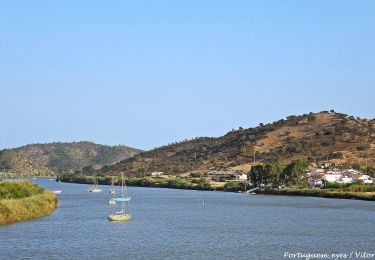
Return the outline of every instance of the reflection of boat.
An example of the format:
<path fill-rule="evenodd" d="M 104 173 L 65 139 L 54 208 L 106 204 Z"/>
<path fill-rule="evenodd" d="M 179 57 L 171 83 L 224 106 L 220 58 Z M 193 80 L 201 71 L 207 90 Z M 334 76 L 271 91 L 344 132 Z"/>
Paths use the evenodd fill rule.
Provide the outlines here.
<path fill-rule="evenodd" d="M 115 191 L 113 178 L 112 176 L 111 187 L 110 191 L 111 197 L 108 202 L 109 205 L 115 205 L 116 203 L 115 198 L 114 200 Z"/>
<path fill-rule="evenodd" d="M 131 198 L 127 195 L 125 181 L 122 172 L 121 179 L 121 196 L 117 198 L 114 199 L 120 201 L 120 209 L 119 211 L 115 211 L 115 206 L 112 207 L 112 212 L 113 213 L 108 216 L 108 220 L 113 221 L 129 221 L 132 217 L 130 211 L 129 206 L 125 207 L 125 202 L 129 202 Z"/>
<path fill-rule="evenodd" d="M 102 191 L 102 190 L 98 188 L 97 184 L 97 180 L 95 178 L 93 184 L 89 190 L 88 188 L 88 192 L 90 192 L 97 193 Z"/>
<path fill-rule="evenodd" d="M 34 177 L 31 179 L 35 180 L 38 179 Z"/>

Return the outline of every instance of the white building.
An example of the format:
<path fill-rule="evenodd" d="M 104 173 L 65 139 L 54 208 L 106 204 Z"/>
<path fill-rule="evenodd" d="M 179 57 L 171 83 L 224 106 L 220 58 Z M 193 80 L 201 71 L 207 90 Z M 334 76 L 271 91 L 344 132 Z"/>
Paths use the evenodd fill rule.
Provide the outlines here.
<path fill-rule="evenodd" d="M 357 179 L 361 180 L 362 180 L 362 181 L 371 179 L 372 178 L 368 175 L 363 175 Z"/>
<path fill-rule="evenodd" d="M 352 177 L 344 176 L 337 181 L 339 183 L 348 184 L 353 182 L 353 178 Z"/>
<path fill-rule="evenodd" d="M 158 176 L 163 175 L 163 172 L 153 172 L 149 175 L 154 176 Z"/>
<path fill-rule="evenodd" d="M 337 172 L 333 173 L 328 173 L 324 175 L 324 178 L 326 181 L 331 183 L 336 182 L 342 177 L 342 174 Z"/>
<path fill-rule="evenodd" d="M 320 179 L 316 180 L 310 180 L 309 182 L 311 187 L 316 187 L 314 186 L 322 187 L 323 185 L 323 181 Z"/>
<path fill-rule="evenodd" d="M 246 174 L 242 174 L 240 175 L 236 175 L 236 179 L 239 180 L 247 181 L 248 177 Z"/>
<path fill-rule="evenodd" d="M 371 176 L 367 175 L 363 175 L 357 179 L 361 180 L 361 181 L 366 184 L 370 184 L 374 183 L 373 180 L 373 178 Z"/>

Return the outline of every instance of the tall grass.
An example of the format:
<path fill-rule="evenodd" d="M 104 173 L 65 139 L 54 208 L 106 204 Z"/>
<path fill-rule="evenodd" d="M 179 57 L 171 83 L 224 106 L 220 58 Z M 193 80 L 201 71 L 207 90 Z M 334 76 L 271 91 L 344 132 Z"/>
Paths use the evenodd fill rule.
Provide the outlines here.
<path fill-rule="evenodd" d="M 39 187 L 35 184 L 27 181 L 2 181 L 0 184 L 0 224 L 7 224 L 25 220 L 28 220 L 46 216 L 52 213 L 57 206 L 57 199 L 54 193 L 51 192 Z"/>
<path fill-rule="evenodd" d="M 44 189 L 40 187 L 36 184 L 32 182 L 28 181 L 0 181 L 0 199 L 22 198 L 43 193 Z"/>

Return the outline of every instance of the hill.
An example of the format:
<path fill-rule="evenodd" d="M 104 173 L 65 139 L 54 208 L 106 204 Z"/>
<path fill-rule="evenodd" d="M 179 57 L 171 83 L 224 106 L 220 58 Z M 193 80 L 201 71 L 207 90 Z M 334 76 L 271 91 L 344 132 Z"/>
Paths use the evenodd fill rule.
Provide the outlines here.
<path fill-rule="evenodd" d="M 328 159 L 336 163 L 358 163 L 362 165 L 375 166 L 375 120 L 363 119 L 332 111 L 325 111 L 318 113 L 311 113 L 298 116 L 291 116 L 269 124 L 261 124 L 255 128 L 233 130 L 221 137 L 216 138 L 208 137 L 201 137 L 164 146 L 131 157 L 111 166 L 105 166 L 99 171 L 105 174 L 123 171 L 130 175 L 142 176 L 154 171 L 159 171 L 169 174 L 181 174 L 196 171 L 201 171 L 231 169 L 247 172 L 255 159 L 256 163 L 276 158 L 280 158 L 287 162 L 298 159 L 303 159 L 313 163 L 324 161 Z"/>
<path fill-rule="evenodd" d="M 81 169 L 85 167 L 99 168 L 103 166 L 113 164 L 130 157 L 142 151 L 141 150 L 132 148 L 125 146 L 110 146 L 97 144 L 90 142 L 74 142 L 70 143 L 58 143 L 36 144 L 32 144 L 13 149 L 5 149 L 0 152 L 0 172 L 11 172 L 24 175 L 49 175 L 64 172 L 73 172 Z"/>
<path fill-rule="evenodd" d="M 0 152 L 0 172 L 10 173 L 14 173 L 20 176 L 47 176 L 54 175 L 55 172 L 44 165 L 34 162 L 12 150 L 4 150 Z"/>

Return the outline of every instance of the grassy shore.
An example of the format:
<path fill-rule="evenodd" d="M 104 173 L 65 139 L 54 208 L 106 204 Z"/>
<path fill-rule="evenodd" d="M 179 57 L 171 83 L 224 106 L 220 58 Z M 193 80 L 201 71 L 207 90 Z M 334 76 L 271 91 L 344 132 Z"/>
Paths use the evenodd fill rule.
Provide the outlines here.
<path fill-rule="evenodd" d="M 33 219 L 49 215 L 57 206 L 57 198 L 53 193 L 44 189 L 29 181 L 0 181 L 0 225 L 14 223 L 20 221 Z"/>
<path fill-rule="evenodd" d="M 288 188 L 286 189 L 265 190 L 260 192 L 262 194 L 278 195 L 301 196 L 307 196 L 316 197 L 331 198 L 354 199 L 364 200 L 375 201 L 375 192 L 361 192 L 340 190 L 322 189 L 290 189 Z"/>

